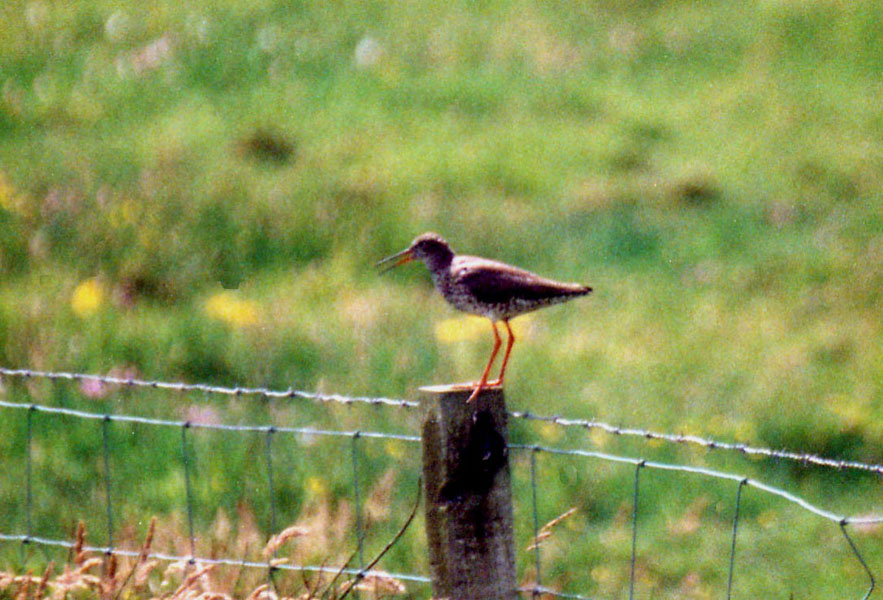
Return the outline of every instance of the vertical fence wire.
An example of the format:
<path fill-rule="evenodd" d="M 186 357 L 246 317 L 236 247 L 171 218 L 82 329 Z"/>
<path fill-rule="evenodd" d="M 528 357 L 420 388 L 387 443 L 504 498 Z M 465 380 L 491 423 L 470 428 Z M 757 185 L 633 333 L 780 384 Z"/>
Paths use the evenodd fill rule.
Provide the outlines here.
<path fill-rule="evenodd" d="M 185 480 L 186 507 L 188 522 L 190 550 L 191 551 L 190 562 L 192 564 L 196 556 L 194 525 L 193 514 L 193 504 L 192 491 L 190 477 L 190 460 L 187 448 L 187 432 L 191 425 L 190 421 L 186 421 L 182 425 L 181 449 Z"/>
<path fill-rule="evenodd" d="M 634 486 L 632 526 L 631 554 L 630 561 L 629 594 L 629 600 L 633 600 L 634 594 L 636 555 L 637 524 L 639 493 L 639 477 L 641 469 L 645 466 L 645 460 L 640 460 L 636 465 L 635 469 Z"/>
<path fill-rule="evenodd" d="M 357 442 L 361 435 L 359 431 L 355 431 L 352 435 L 351 442 L 351 451 L 352 467 L 353 485 L 355 505 L 355 520 L 356 528 L 359 565 L 360 570 L 364 568 L 363 541 L 363 531 L 361 501 L 359 484 L 358 455 Z"/>
<path fill-rule="evenodd" d="M 20 406 L 26 409 L 25 504 L 25 535 L 19 537 L 23 563 L 31 543 L 48 543 L 43 538 L 34 537 L 34 481 L 35 439 L 34 413 L 46 409 L 34 403 Z M 132 418 L 103 414 L 86 415 L 81 411 L 67 410 L 64 414 L 100 419 L 102 432 L 103 481 L 106 501 L 107 547 L 103 549 L 108 556 L 117 552 L 114 547 L 113 482 L 111 472 L 111 421 Z M 350 437 L 351 461 L 358 557 L 360 571 L 365 569 L 364 554 L 365 523 L 362 513 L 362 487 L 366 482 L 361 479 L 358 438 L 376 436 L 371 432 L 350 431 L 337 434 Z M 162 423 L 181 427 L 181 456 L 183 465 L 186 494 L 186 507 L 189 530 L 190 553 L 189 566 L 196 562 L 196 540 L 194 520 L 194 500 L 191 469 L 195 468 L 193 447 L 188 449 L 188 430 L 202 425 L 192 423 L 167 421 Z M 530 480 L 534 533 L 534 554 L 536 581 L 532 594 L 535 598 L 550 591 L 542 588 L 540 543 L 541 534 L 538 503 L 538 479 L 537 454 L 546 448 L 531 445 L 530 468 Z M 749 485 L 784 496 L 793 501 L 793 497 L 747 478 L 739 480 L 731 475 L 730 480 L 738 481 L 735 501 L 728 567 L 726 594 L 728 600 L 732 598 L 736 545 L 740 523 L 743 488 Z M 629 580 L 629 599 L 634 600 L 635 595 L 638 515 L 640 495 L 640 473 L 644 468 L 661 467 L 658 463 L 631 460 L 635 468 L 634 476 L 631 548 Z M 876 582 L 872 571 L 848 531 L 848 525 L 862 522 L 862 520 L 844 518 L 838 522 L 838 517 L 810 506 L 796 499 L 800 505 L 817 514 L 837 522 L 850 549 L 868 578 L 869 586 L 863 598 L 867 600 L 875 589 Z M 277 530 L 277 521 L 273 465 L 273 439 L 278 430 L 275 426 L 259 428 L 266 434 L 264 446 L 269 500 L 269 526 L 271 533 Z M 269 556 L 267 564 L 268 589 L 272 589 L 275 565 Z M 701 470 L 682 467 L 676 470 L 699 472 Z M 552 592 L 556 597 L 578 597 Z"/>
<path fill-rule="evenodd" d="M 732 586 L 735 560 L 735 554 L 737 533 L 739 521 L 741 500 L 742 491 L 744 487 L 748 482 L 748 478 L 743 478 L 738 485 L 735 504 L 731 543 L 727 583 L 727 600 L 731 599 Z"/>
<path fill-rule="evenodd" d="M 275 499 L 272 462 L 272 439 L 276 429 L 272 426 L 267 429 L 265 448 L 265 454 L 267 470 L 267 482 L 270 512 L 269 535 L 272 536 L 276 534 L 277 530 Z M 267 558 L 269 565 L 267 575 L 268 580 L 267 584 L 269 590 L 275 587 L 273 579 L 274 569 L 272 562 L 277 555 L 275 548 L 272 553 Z"/>
<path fill-rule="evenodd" d="M 542 583 L 541 578 L 540 544 L 539 533 L 539 519 L 538 508 L 536 466 L 536 457 L 539 451 L 539 447 L 535 446 L 531 449 L 530 460 L 530 480 L 532 495 L 532 507 L 534 531 L 534 543 L 535 565 L 536 578 L 534 591 L 531 595 L 535 598 L 539 596 Z"/>
<path fill-rule="evenodd" d="M 105 414 L 105 418 L 101 421 L 102 427 L 103 461 L 106 504 L 107 546 L 107 554 L 112 553 L 114 545 L 113 542 L 113 524 L 112 501 L 110 465 L 109 432 L 109 426 L 111 422 L 111 417 Z"/>
<path fill-rule="evenodd" d="M 859 550 L 849 535 L 846 528 L 848 522 L 844 519 L 839 523 L 841 531 L 851 549 L 866 573 L 869 579 L 869 587 L 862 600 L 867 600 L 871 595 L 875 587 L 875 579 L 873 574 Z"/>
<path fill-rule="evenodd" d="M 270 512 L 270 531 L 275 533 L 277 529 L 277 521 L 275 501 L 273 469 L 272 460 L 272 442 L 273 436 L 276 432 L 276 427 L 269 427 L 267 431 L 265 448 L 267 469 L 268 493 Z"/>
<path fill-rule="evenodd" d="M 32 481 L 32 465 L 33 459 L 32 455 L 33 421 L 33 415 L 35 411 L 35 406 L 31 405 L 27 412 L 26 437 L 27 435 L 26 453 L 26 536 L 21 545 L 21 561 L 24 565 L 25 559 L 25 548 L 32 536 L 32 504 L 33 500 Z"/>

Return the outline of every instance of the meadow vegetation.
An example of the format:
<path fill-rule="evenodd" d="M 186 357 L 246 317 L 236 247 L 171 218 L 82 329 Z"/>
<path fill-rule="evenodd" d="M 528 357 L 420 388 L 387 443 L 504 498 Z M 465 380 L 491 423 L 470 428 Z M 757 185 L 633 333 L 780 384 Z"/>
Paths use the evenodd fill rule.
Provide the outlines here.
<path fill-rule="evenodd" d="M 437 296 L 423 267 L 405 267 L 380 277 L 371 265 L 428 229 L 444 234 L 456 250 L 492 257 L 596 288 L 590 297 L 520 319 L 506 390 L 509 408 L 724 439 L 875 463 L 883 460 L 883 11 L 876 0 L 653 1 L 433 3 L 233 1 L 152 2 L 7 0 L 0 5 L 0 366 L 413 399 L 419 385 L 475 379 L 490 349 L 489 325 L 457 314 Z M 268 536 L 295 522 L 314 532 L 295 542 L 293 561 L 340 564 L 355 540 L 349 439 L 274 438 L 276 530 L 271 527 L 260 435 L 192 432 L 193 491 L 199 553 L 259 557 Z M 632 472 L 612 464 L 540 456 L 539 514 L 543 523 L 577 507 L 542 545 L 545 585 L 602 599 L 627 594 Z M 29 513 L 34 533 L 68 539 L 80 519 L 100 546 L 105 538 L 101 423 L 35 415 L 32 435 L 34 494 L 29 512 L 20 482 L 26 467 L 27 411 L 4 410 L 0 416 L 0 533 L 22 533 Z M 735 486 L 678 475 L 647 473 L 642 485 L 637 592 L 656 598 L 719 598 L 725 585 Z M 734 590 L 742 597 L 860 597 L 867 584 L 838 527 L 759 493 L 745 492 Z M 415 433 L 420 415 L 393 410 L 86 387 L 6 378 L 0 399 L 157 417 Z M 139 548 L 153 514 L 158 515 L 157 550 L 188 554 L 180 429 L 114 425 L 110 431 L 118 542 Z M 720 468 L 756 477 L 845 515 L 883 510 L 880 478 L 518 422 L 512 424 L 512 441 L 595 449 Z M 359 441 L 368 556 L 383 547 L 407 516 L 418 473 L 417 447 L 403 441 Z M 512 452 L 519 550 L 529 546 L 533 532 L 527 453 Z M 393 572 L 427 572 L 420 519 L 380 564 Z M 65 553 L 0 543 L 0 571 L 42 573 L 51 558 L 64 565 Z M 854 532 L 871 568 L 883 575 L 883 528 Z M 531 553 L 518 557 L 522 582 L 534 578 Z M 302 581 L 292 575 L 284 592 L 297 597 Z"/>

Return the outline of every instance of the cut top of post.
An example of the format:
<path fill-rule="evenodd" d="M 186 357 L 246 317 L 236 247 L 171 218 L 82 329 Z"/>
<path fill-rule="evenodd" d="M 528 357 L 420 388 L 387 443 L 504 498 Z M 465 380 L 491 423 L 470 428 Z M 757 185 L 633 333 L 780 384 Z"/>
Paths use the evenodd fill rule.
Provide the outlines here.
<path fill-rule="evenodd" d="M 473 384 L 450 384 L 445 385 L 428 386 L 419 388 L 421 406 L 426 416 L 433 415 L 435 420 L 444 424 L 443 428 L 453 427 L 458 430 L 460 425 L 469 421 L 473 421 L 481 414 L 489 416 L 493 422 L 493 428 L 501 433 L 506 437 L 508 414 L 506 408 L 503 388 L 498 386 L 483 389 L 471 402 L 467 402 L 473 391 Z"/>
<path fill-rule="evenodd" d="M 471 393 L 474 389 L 476 383 L 470 382 L 463 383 L 443 384 L 437 385 L 423 386 L 418 389 L 423 395 L 427 394 L 438 395 L 460 393 L 466 393 L 465 398 L 468 398 Z M 489 385 L 483 388 L 482 393 L 493 391 L 502 392 L 502 387 L 498 385 L 494 386 Z"/>

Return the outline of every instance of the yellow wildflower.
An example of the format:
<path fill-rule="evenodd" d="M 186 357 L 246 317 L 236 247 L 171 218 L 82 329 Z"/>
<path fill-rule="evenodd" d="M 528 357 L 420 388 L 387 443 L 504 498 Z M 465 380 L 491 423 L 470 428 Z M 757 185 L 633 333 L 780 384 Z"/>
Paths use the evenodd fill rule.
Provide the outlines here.
<path fill-rule="evenodd" d="M 324 480 L 318 477 L 309 477 L 306 481 L 306 487 L 312 496 L 325 496 L 328 491 Z"/>
<path fill-rule="evenodd" d="M 470 315 L 463 315 L 443 320 L 436 325 L 435 330 L 436 339 L 443 343 L 452 343 L 477 339 L 492 335 L 489 322 L 486 318 Z M 527 330 L 526 326 L 530 320 L 530 315 L 525 315 L 509 323 L 516 338 L 522 337 Z M 498 325 L 498 330 L 504 343 L 507 335 L 504 327 Z"/>
<path fill-rule="evenodd" d="M 0 175 L 0 208 L 13 213 L 21 215 L 25 215 L 26 211 L 26 199 L 11 184 L 1 172 Z"/>
<path fill-rule="evenodd" d="M 386 454 L 395 459 L 400 459 L 404 457 L 404 449 L 401 443 L 394 440 L 387 440 L 384 447 Z"/>
<path fill-rule="evenodd" d="M 214 295 L 207 300 L 204 307 L 207 314 L 211 317 L 236 327 L 244 327 L 253 325 L 258 322 L 259 314 L 258 306 L 255 302 L 240 298 L 236 292 L 226 291 Z"/>
<path fill-rule="evenodd" d="M 552 443 L 560 441 L 563 434 L 563 428 L 555 423 L 548 422 L 546 423 L 542 423 L 539 427 L 539 433 L 544 440 Z"/>
<path fill-rule="evenodd" d="M 95 314 L 103 303 L 105 298 L 105 291 L 103 286 L 97 278 L 91 278 L 80 283 L 74 290 L 71 297 L 71 308 L 76 315 L 82 318 L 86 318 Z"/>

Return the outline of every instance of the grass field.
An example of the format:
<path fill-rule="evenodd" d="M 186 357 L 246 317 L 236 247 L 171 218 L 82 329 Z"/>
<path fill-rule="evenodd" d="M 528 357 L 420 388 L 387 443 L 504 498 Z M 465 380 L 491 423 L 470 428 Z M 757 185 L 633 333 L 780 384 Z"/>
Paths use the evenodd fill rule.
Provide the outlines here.
<path fill-rule="evenodd" d="M 490 349 L 489 325 L 459 316 L 438 297 L 420 265 L 379 276 L 371 265 L 427 229 L 440 232 L 460 251 L 488 256 L 596 288 L 590 297 L 514 321 L 518 336 L 506 388 L 509 408 L 738 441 L 875 463 L 883 462 L 883 13 L 875 0 L 820 0 L 490 3 L 136 2 L 6 0 L 0 9 L 0 366 L 131 374 L 142 378 L 411 398 L 419 385 L 475 379 Z M 576 505 L 577 509 L 544 547 L 545 584 L 573 593 L 614 599 L 627 595 L 632 473 L 627 469 L 542 456 L 539 512 L 544 523 Z M 719 598 L 725 586 L 734 486 L 657 473 L 646 475 L 638 569 L 641 598 Z M 734 591 L 741 597 L 862 597 L 866 581 L 837 527 L 763 495 L 746 492 Z M 0 398 L 149 416 L 414 433 L 420 416 L 391 411 L 133 391 L 102 396 L 69 384 L 4 382 Z M 203 552 L 257 552 L 269 532 L 259 436 L 227 436 L 194 434 L 196 518 Z M 515 423 L 513 440 L 618 452 L 742 472 L 845 514 L 883 512 L 880 478 Z M 302 545 L 298 558 L 331 564 L 350 553 L 354 539 L 348 442 L 277 438 L 279 526 L 302 520 L 327 533 Z M 47 417 L 34 421 L 35 532 L 67 538 L 79 518 L 102 545 L 103 470 L 100 425 Z M 155 513 L 163 547 L 187 553 L 179 431 L 115 426 L 111 431 L 119 535 L 137 545 Z M 368 549 L 380 549 L 406 517 L 418 470 L 414 446 L 363 441 L 364 492 L 376 499 Z M 21 532 L 25 525 L 20 477 L 25 467 L 26 411 L 0 415 L 0 532 Z M 390 572 L 426 571 L 421 520 L 382 563 Z M 520 550 L 533 532 L 526 456 L 513 454 Z M 0 546 L 1 568 L 41 570 L 52 553 L 21 557 L 17 543 Z M 883 574 L 883 528 L 854 533 L 876 574 Z M 521 574 L 530 582 L 533 556 L 521 552 Z"/>

